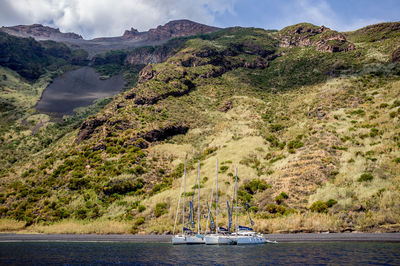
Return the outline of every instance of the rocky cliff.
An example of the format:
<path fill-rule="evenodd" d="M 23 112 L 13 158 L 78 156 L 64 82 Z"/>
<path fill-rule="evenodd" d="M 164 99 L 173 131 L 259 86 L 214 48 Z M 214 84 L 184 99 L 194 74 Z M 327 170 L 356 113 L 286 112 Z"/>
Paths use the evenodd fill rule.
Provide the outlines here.
<path fill-rule="evenodd" d="M 2 27 L 0 30 L 14 36 L 23 37 L 32 37 L 38 40 L 52 40 L 56 41 L 67 40 L 83 40 L 82 36 L 75 33 L 63 33 L 58 29 L 57 29 L 39 24 L 34 24 L 32 25 L 21 25 L 9 27 Z"/>
<path fill-rule="evenodd" d="M 279 35 L 280 37 L 280 47 L 290 47 L 301 46 L 299 47 L 313 46 L 320 51 L 335 52 L 355 50 L 355 45 L 347 41 L 345 36 L 338 32 L 332 30 L 324 26 L 319 27 L 311 24 L 305 23 L 299 24 L 287 27 L 281 30 Z"/>

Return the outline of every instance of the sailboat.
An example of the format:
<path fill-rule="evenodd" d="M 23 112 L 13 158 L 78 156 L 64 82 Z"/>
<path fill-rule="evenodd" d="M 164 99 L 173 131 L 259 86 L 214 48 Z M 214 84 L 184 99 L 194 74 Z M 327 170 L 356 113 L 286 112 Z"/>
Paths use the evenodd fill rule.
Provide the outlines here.
<path fill-rule="evenodd" d="M 251 227 L 247 227 L 238 225 L 237 216 L 238 218 L 237 195 L 237 169 L 236 167 L 235 186 L 235 203 L 236 207 L 235 208 L 235 220 L 236 232 L 231 236 L 235 239 L 235 243 L 238 245 L 251 244 L 265 244 L 266 240 L 263 235 L 259 233 L 255 233 L 253 229 Z M 251 219 L 249 209 L 249 205 L 246 203 L 249 218 L 251 225 L 254 225 L 254 223 Z"/>
<path fill-rule="evenodd" d="M 174 235 L 172 238 L 172 244 L 176 245 L 177 244 L 186 244 L 186 237 L 185 232 L 187 228 L 185 228 L 185 197 L 186 191 L 185 193 L 186 181 L 186 162 L 184 166 L 183 186 L 183 200 L 182 223 L 182 233 L 180 234 Z M 175 233 L 176 222 L 177 224 L 177 219 L 179 211 L 180 200 L 182 196 L 182 190 L 181 188 L 180 195 L 178 202 L 177 211 L 175 219 L 174 231 Z"/>
<path fill-rule="evenodd" d="M 225 230 L 221 230 L 221 229 L 218 225 L 218 160 L 217 158 L 216 179 L 216 209 L 215 226 L 215 232 L 214 234 L 210 234 L 205 236 L 205 244 L 210 245 L 226 245 L 235 244 L 235 239 L 230 236 Z M 209 215 L 211 215 L 211 213 L 209 210 Z"/>
<path fill-rule="evenodd" d="M 199 160 L 198 177 L 198 232 L 194 233 L 191 229 L 185 227 L 185 208 L 186 186 L 186 163 L 184 166 L 183 189 L 183 195 L 182 228 L 182 234 L 174 235 L 172 239 L 172 244 L 205 244 L 205 239 L 200 230 L 200 162 Z M 192 225 L 194 224 L 193 219 L 193 198 L 190 204 L 190 212 L 189 219 Z M 178 202 L 178 206 L 177 213 L 175 220 L 174 231 L 175 231 L 176 224 L 178 215 L 180 200 L 182 193 L 180 193 L 180 197 Z"/>
<path fill-rule="evenodd" d="M 187 235 L 186 238 L 186 244 L 203 244 L 205 243 L 205 239 L 204 235 L 201 234 L 200 225 L 200 161 L 199 159 L 198 172 L 198 207 L 197 212 L 198 216 L 197 227 L 197 233 L 192 233 Z M 193 211 L 194 211 L 191 203 L 191 209 L 190 207 L 191 215 L 192 219 L 193 219 L 194 214 Z M 194 224 L 193 221 L 194 220 L 192 220 L 192 224 Z M 192 198 L 192 202 L 193 204 L 193 200 Z"/>

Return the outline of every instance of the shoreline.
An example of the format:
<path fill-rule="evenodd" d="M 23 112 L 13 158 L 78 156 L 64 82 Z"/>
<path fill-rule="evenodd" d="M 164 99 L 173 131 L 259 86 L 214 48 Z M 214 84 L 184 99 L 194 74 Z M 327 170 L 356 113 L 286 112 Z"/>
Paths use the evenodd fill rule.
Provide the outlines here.
<path fill-rule="evenodd" d="M 0 242 L 113 242 L 136 243 L 171 243 L 172 235 L 122 235 L 112 234 L 108 235 L 90 234 L 26 234 L 0 233 Z M 290 243 L 313 242 L 400 242 L 400 233 L 300 233 L 296 234 L 268 234 L 264 237 L 269 240 L 275 240 L 279 243 Z"/>

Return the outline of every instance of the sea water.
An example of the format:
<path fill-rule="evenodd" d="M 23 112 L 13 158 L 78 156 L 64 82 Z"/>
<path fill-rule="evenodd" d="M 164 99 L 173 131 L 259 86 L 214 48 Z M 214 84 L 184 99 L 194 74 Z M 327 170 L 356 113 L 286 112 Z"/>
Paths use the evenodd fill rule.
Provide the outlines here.
<path fill-rule="evenodd" d="M 123 243 L 83 242 L 1 242 L 0 247 L 0 265 L 18 264 L 20 265 L 39 264 L 76 265 L 104 265 L 108 264 L 137 265 L 153 265 L 157 264 L 168 265 L 269 265 L 323 265 L 327 264 L 342 265 L 400 265 L 400 243 L 364 242 L 302 243 L 285 243 L 250 246 L 208 246 L 204 245 L 192 246 L 176 246 L 166 243 Z"/>

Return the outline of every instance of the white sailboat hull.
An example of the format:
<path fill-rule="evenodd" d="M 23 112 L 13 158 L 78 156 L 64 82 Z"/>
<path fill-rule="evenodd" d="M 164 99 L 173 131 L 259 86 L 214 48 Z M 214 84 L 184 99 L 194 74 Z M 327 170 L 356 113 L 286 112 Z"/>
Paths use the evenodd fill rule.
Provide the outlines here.
<path fill-rule="evenodd" d="M 221 245 L 232 245 L 236 244 L 236 238 L 232 236 L 228 236 L 222 235 L 218 237 L 218 244 Z"/>
<path fill-rule="evenodd" d="M 205 244 L 205 237 L 203 236 L 196 235 L 192 236 L 186 236 L 186 244 Z"/>
<path fill-rule="evenodd" d="M 217 245 L 218 243 L 218 235 L 206 235 L 205 238 L 205 244 L 208 245 Z"/>
<path fill-rule="evenodd" d="M 182 235 L 174 235 L 172 238 L 172 244 L 176 245 L 181 244 L 186 244 L 186 237 Z"/>
<path fill-rule="evenodd" d="M 236 239 L 236 244 L 239 245 L 244 245 L 261 244 L 265 244 L 266 242 L 265 238 L 260 236 L 237 236 Z"/>
<path fill-rule="evenodd" d="M 232 236 L 224 235 L 214 235 L 216 234 L 212 235 L 205 236 L 205 244 L 210 245 L 232 245 L 236 244 L 236 238 Z"/>

